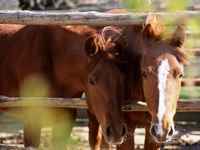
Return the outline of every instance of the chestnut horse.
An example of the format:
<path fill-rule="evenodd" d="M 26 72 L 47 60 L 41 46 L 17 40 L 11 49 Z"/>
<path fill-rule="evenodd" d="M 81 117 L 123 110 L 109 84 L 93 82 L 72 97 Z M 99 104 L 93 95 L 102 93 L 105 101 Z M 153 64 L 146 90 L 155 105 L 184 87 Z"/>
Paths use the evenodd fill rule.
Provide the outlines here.
<path fill-rule="evenodd" d="M 147 102 L 148 112 L 124 112 L 124 119 L 127 125 L 129 132 L 123 143 L 117 148 L 123 150 L 134 149 L 134 131 L 137 125 L 142 125 L 146 127 L 145 141 L 145 145 L 144 149 L 150 149 L 152 150 L 161 148 L 159 144 L 169 142 L 174 133 L 174 125 L 173 120 L 176 110 L 177 101 L 179 97 L 181 84 L 181 79 L 183 75 L 183 66 L 186 59 L 186 55 L 181 48 L 183 47 L 185 40 L 185 33 L 183 27 L 178 27 L 171 38 L 166 40 L 162 40 L 163 34 L 163 28 L 160 22 L 156 16 L 150 15 L 147 19 L 145 25 L 138 25 L 114 27 L 110 27 L 110 30 L 115 30 L 119 31 L 119 35 L 127 40 L 128 45 L 125 44 L 130 54 L 128 59 L 130 62 L 126 67 L 128 75 L 128 81 L 125 90 L 125 99 L 139 100 Z M 99 144 L 100 148 L 100 142 L 94 144 Z"/>
<path fill-rule="evenodd" d="M 108 143 L 115 144 L 121 144 L 126 133 L 126 126 L 122 118 L 121 106 L 122 104 L 124 93 L 124 81 L 126 78 L 122 68 L 125 62 L 124 53 L 124 48 L 119 44 L 116 46 L 108 44 L 104 47 L 108 35 L 104 34 L 104 30 L 101 31 L 102 34 L 97 34 L 95 29 L 84 26 L 25 26 L 7 34 L 0 46 L 0 56 L 1 60 L 0 67 L 0 94 L 10 96 L 20 96 L 20 91 L 26 79 L 35 74 L 43 77 L 47 82 L 49 86 L 49 96 L 58 97 L 66 97 L 70 98 L 77 97 L 81 97 L 84 90 L 86 95 L 86 99 L 90 113 L 102 127 L 102 132 Z M 49 108 L 51 113 L 53 114 L 53 128 L 52 132 L 54 144 L 60 147 L 64 146 L 70 134 L 76 118 L 76 109 L 53 108 Z M 29 146 L 38 147 L 40 142 L 40 136 L 42 121 L 45 115 L 32 111 L 29 116 L 27 113 L 24 118 L 24 137 L 25 147 Z M 1 108 L 2 111 L 15 113 L 22 116 L 20 108 Z M 1 33 L 6 35 L 6 29 L 3 33 L 3 24 L 1 27 Z M 117 31 L 109 34 L 117 36 Z M 111 38 L 110 41 L 115 40 L 115 38 Z M 39 96 L 34 94 L 29 96 Z"/>
<path fill-rule="evenodd" d="M 164 40 L 163 29 L 161 24 L 159 20 L 154 16 L 149 16 L 146 22 L 146 24 L 142 30 L 142 38 L 141 38 L 143 46 L 140 54 L 137 60 L 137 65 L 134 64 L 132 65 L 133 73 L 129 80 L 133 87 L 129 86 L 131 94 L 127 98 L 131 99 L 146 100 L 148 110 L 150 114 L 138 112 L 124 112 L 124 118 L 127 124 L 128 128 L 134 131 L 136 125 L 146 125 L 146 130 L 145 145 L 144 149 L 159 149 L 161 143 L 166 143 L 170 141 L 174 133 L 174 124 L 173 119 L 176 111 L 177 101 L 180 95 L 181 81 L 183 74 L 184 63 L 186 62 L 186 55 L 182 49 L 185 42 L 185 33 L 183 28 L 179 26 L 173 34 L 171 38 Z M 125 142 L 118 149 L 134 149 L 134 144 L 129 145 Z M 137 88 L 140 91 L 133 90 Z M 127 142 L 131 142 L 127 140 Z"/>

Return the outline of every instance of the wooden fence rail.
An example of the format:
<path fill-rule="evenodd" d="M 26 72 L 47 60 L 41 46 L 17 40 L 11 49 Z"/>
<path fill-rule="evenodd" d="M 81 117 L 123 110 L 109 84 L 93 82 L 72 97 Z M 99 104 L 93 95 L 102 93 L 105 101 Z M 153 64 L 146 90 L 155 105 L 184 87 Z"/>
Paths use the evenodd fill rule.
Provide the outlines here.
<path fill-rule="evenodd" d="M 182 86 L 200 86 L 200 78 L 183 78 L 182 82 L 181 83 Z"/>
<path fill-rule="evenodd" d="M 0 12 L 0 23 L 7 24 L 19 24 L 50 25 L 126 25 L 137 24 L 145 21 L 145 20 L 149 14 L 150 13 L 144 13 L 122 14 L 114 14 L 102 13 L 93 11 L 83 12 L 71 12 L 51 11 L 47 12 L 39 11 L 17 11 L 3 10 L 1 11 Z M 169 17 L 178 18 L 180 19 L 176 19 L 178 24 L 183 24 L 187 18 L 196 17 L 200 18 L 200 11 L 181 11 L 183 12 L 169 13 L 165 12 L 159 13 L 153 13 L 156 14 L 162 17 Z"/>
<path fill-rule="evenodd" d="M 194 56 L 200 56 L 200 48 L 195 48 L 188 50 L 189 49 L 185 49 L 186 52 L 191 52 L 191 54 L 189 55 Z"/>
<path fill-rule="evenodd" d="M 75 98 L 52 98 L 32 97 L 14 97 L 0 96 L 0 108 L 7 108 L 26 107 L 54 107 L 70 108 L 87 109 L 87 105 L 85 99 Z M 179 100 L 178 102 L 177 111 L 180 112 L 200 112 L 200 100 Z M 139 102 L 128 100 L 124 102 L 123 109 L 125 111 L 147 111 L 146 103 L 142 102 L 139 101 Z"/>
<path fill-rule="evenodd" d="M 200 48 L 195 48 L 190 51 L 192 51 L 194 56 L 200 56 Z"/>

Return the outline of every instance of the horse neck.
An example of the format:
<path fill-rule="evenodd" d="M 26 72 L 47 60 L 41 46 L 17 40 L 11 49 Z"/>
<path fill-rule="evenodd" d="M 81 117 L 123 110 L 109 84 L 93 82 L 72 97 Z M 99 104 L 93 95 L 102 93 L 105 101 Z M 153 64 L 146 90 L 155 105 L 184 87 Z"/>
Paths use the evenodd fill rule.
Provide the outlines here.
<path fill-rule="evenodd" d="M 141 73 L 140 61 L 141 57 L 138 56 L 138 58 L 134 58 L 136 59 L 128 65 L 128 69 L 127 72 L 129 81 L 127 85 L 127 89 L 125 91 L 125 95 L 126 99 L 137 100 L 141 101 L 145 101 L 145 99 L 143 91 L 143 83 Z"/>
<path fill-rule="evenodd" d="M 129 26 L 125 27 L 122 34 L 125 36 L 128 41 L 129 45 L 128 43 L 128 49 L 133 56 L 141 55 L 141 51 L 143 48 L 143 44 L 141 35 L 142 35 L 143 26 L 141 25 L 131 25 L 133 26 Z"/>
<path fill-rule="evenodd" d="M 131 79 L 131 84 L 128 85 L 128 89 L 130 90 L 127 90 L 127 91 L 132 94 L 125 93 L 129 96 L 126 98 L 136 100 L 145 101 L 145 99 L 143 91 L 143 85 L 141 73 L 141 68 L 142 52 L 143 47 L 142 36 L 141 38 L 143 26 L 141 25 L 134 25 L 126 28 L 126 36 L 128 40 L 129 45 L 128 46 L 128 50 L 130 54 L 132 60 L 128 68 L 129 68 L 128 72 L 129 76 L 129 79 Z"/>

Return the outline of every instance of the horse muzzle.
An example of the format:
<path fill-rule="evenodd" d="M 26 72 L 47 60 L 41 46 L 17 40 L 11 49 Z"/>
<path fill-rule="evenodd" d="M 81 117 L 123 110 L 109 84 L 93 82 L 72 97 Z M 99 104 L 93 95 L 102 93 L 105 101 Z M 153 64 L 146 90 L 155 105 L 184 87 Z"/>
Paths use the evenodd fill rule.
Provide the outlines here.
<path fill-rule="evenodd" d="M 150 133 L 153 137 L 155 139 L 156 143 L 166 143 L 170 141 L 173 136 L 175 132 L 174 128 L 173 126 L 169 126 L 167 130 L 166 128 L 165 131 L 163 128 L 159 129 L 160 128 L 156 125 L 152 125 L 150 129 Z"/>
<path fill-rule="evenodd" d="M 117 145 L 122 144 L 124 138 L 127 132 L 127 128 L 125 124 L 122 124 L 119 130 L 117 130 L 113 127 L 115 126 L 110 125 L 106 126 L 104 130 L 103 129 L 103 133 L 105 140 L 108 144 Z"/>

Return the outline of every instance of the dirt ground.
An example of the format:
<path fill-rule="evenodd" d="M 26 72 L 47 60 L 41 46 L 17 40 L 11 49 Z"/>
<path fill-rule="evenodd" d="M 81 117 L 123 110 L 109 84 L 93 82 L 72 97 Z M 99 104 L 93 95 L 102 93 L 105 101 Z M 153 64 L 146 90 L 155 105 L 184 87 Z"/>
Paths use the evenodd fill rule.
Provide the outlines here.
<path fill-rule="evenodd" d="M 5 114 L 1 114 L 0 117 L 0 150 L 24 150 L 23 145 L 23 125 L 22 120 L 9 116 Z M 179 125 L 175 125 L 176 130 L 176 134 L 172 141 L 172 142 L 169 143 L 165 145 L 164 149 L 169 150 L 200 150 L 200 124 L 187 125 L 183 125 L 177 124 Z M 70 142 L 70 146 L 66 149 L 71 150 L 87 150 L 89 149 L 88 138 L 88 130 L 87 123 L 79 123 L 73 128 L 72 137 L 71 135 L 72 139 Z M 42 131 L 42 135 L 41 142 L 40 146 L 38 150 L 52 150 L 51 147 L 51 128 L 49 127 L 47 128 L 43 128 Z M 135 140 L 136 146 L 136 150 L 140 150 L 143 149 L 144 135 L 144 128 L 141 127 L 136 129 L 136 135 Z M 27 148 L 26 150 L 33 150 L 33 148 Z"/>

